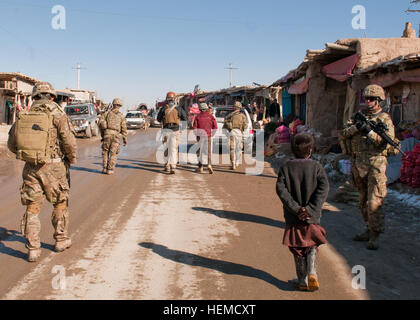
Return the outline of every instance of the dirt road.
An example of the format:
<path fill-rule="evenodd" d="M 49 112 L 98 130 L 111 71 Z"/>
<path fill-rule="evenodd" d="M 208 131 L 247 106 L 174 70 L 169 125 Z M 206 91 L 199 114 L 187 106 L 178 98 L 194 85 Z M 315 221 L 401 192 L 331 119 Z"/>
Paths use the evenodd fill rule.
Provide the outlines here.
<path fill-rule="evenodd" d="M 70 204 L 70 232 L 74 244 L 70 250 L 60 254 L 53 252 L 53 232 L 50 221 L 51 205 L 46 203 L 41 214 L 42 228 L 42 258 L 37 264 L 26 263 L 25 241 L 17 230 L 24 208 L 20 205 L 19 194 L 22 164 L 11 158 L 3 159 L 0 168 L 0 299 L 224 299 L 258 300 L 295 299 L 370 299 L 369 291 L 352 289 L 352 265 L 331 245 L 321 246 L 319 270 L 321 290 L 315 293 L 296 292 L 287 281 L 295 277 L 293 258 L 287 249 L 281 245 L 284 227 L 282 208 L 275 192 L 276 176 L 268 164 L 262 176 L 247 176 L 242 171 L 232 172 L 226 167 L 217 165 L 215 175 L 195 174 L 195 166 L 181 166 L 175 175 L 166 175 L 161 172 L 162 166 L 156 162 L 155 151 L 156 128 L 146 132 L 132 132 L 129 138 L 129 145 L 120 155 L 115 176 L 101 175 L 101 155 L 98 140 L 79 140 L 79 161 L 72 169 L 72 184 Z M 326 205 L 333 213 L 336 207 Z"/>

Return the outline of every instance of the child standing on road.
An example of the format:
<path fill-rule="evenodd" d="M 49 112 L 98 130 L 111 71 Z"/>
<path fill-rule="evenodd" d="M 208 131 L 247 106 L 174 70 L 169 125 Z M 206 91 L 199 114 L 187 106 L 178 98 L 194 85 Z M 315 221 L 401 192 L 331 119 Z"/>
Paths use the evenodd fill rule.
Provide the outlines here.
<path fill-rule="evenodd" d="M 329 185 L 327 176 L 324 169 L 321 164 L 311 159 L 312 153 L 314 146 L 314 140 L 312 136 L 307 134 L 297 134 L 292 141 L 292 151 L 297 158 L 286 163 L 280 170 L 276 186 L 277 193 L 283 204 L 286 224 L 286 229 L 284 235 L 283 244 L 288 246 L 294 257 L 296 267 L 297 279 L 293 280 L 293 284 L 301 291 L 315 291 L 319 289 L 319 285 L 317 277 L 317 254 L 319 246 L 326 243 L 326 233 L 325 229 L 321 227 L 320 223 L 322 207 L 327 198 L 329 190 Z"/>

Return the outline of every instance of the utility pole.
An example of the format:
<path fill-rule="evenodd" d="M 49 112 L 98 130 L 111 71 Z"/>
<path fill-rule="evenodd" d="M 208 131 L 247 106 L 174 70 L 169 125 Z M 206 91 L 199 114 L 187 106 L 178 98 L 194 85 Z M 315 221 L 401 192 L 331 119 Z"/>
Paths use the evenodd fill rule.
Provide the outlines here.
<path fill-rule="evenodd" d="M 231 89 L 232 85 L 232 72 L 233 70 L 237 70 L 240 68 L 234 68 L 232 67 L 232 63 L 230 63 L 229 66 L 229 68 L 225 68 L 225 69 L 230 71 L 230 76 L 229 80 L 230 78 L 229 86 Z"/>
<path fill-rule="evenodd" d="M 77 63 L 77 68 L 73 68 L 73 70 L 77 70 L 77 89 L 80 90 L 80 70 L 82 69 L 86 70 L 86 68 L 81 68 L 81 63 Z"/>

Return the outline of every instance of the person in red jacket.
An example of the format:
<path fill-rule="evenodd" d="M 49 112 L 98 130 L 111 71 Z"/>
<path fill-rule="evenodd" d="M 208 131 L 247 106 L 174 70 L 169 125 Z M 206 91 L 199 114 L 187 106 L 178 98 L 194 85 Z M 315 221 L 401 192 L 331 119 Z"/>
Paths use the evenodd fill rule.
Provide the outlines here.
<path fill-rule="evenodd" d="M 217 124 L 216 120 L 214 116 L 208 112 L 209 108 L 206 103 L 200 103 L 199 109 L 201 113 L 195 118 L 193 126 L 194 132 L 197 137 L 199 144 L 200 151 L 199 156 L 199 162 L 197 172 L 199 173 L 203 173 L 203 166 L 206 154 L 208 159 L 208 169 L 210 174 L 214 173 L 211 163 L 212 145 L 212 138 L 216 132 L 217 128 Z"/>

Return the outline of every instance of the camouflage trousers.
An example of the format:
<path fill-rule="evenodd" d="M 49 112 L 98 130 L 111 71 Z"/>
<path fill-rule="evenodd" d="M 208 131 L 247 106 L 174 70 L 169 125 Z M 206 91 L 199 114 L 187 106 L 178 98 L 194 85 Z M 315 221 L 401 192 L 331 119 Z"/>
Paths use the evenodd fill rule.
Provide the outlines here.
<path fill-rule="evenodd" d="M 385 216 L 382 208 L 384 200 L 387 194 L 387 186 L 386 184 L 387 180 L 386 173 L 387 163 L 383 161 L 379 161 L 375 166 L 372 166 L 368 169 L 364 168 L 359 165 L 353 165 L 352 171 L 354 184 L 360 194 L 360 207 L 362 215 L 368 229 L 377 233 L 383 233 L 385 230 Z"/>
<path fill-rule="evenodd" d="M 117 163 L 118 155 L 120 152 L 120 139 L 119 135 L 105 135 L 104 140 L 102 145 L 103 167 L 104 169 L 113 170 L 114 170 Z"/>
<path fill-rule="evenodd" d="M 69 213 L 67 206 L 67 202 L 69 195 L 69 186 L 67 181 L 65 164 L 62 162 L 40 165 L 34 165 L 27 163 L 24 168 L 22 176 L 23 178 L 23 184 L 21 188 L 21 201 L 27 208 L 21 223 L 21 230 L 27 241 L 26 247 L 31 250 L 40 248 L 40 236 L 41 224 L 39 216 L 45 197 L 49 203 L 53 204 L 54 208 L 51 219 L 52 224 L 54 228 L 54 239 L 59 242 L 69 239 L 68 234 Z"/>
<path fill-rule="evenodd" d="M 234 165 L 239 165 L 242 160 L 243 140 L 243 136 L 242 132 L 238 129 L 233 129 L 230 133 L 230 156 L 231 164 Z"/>

